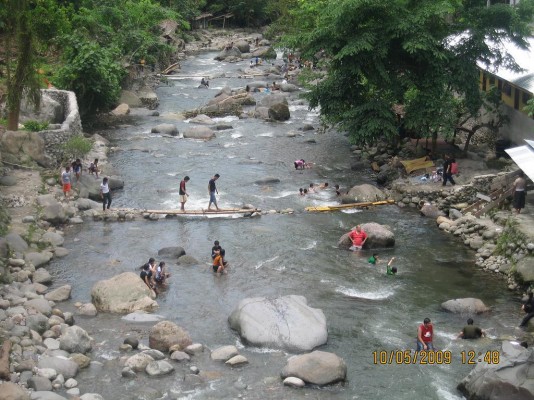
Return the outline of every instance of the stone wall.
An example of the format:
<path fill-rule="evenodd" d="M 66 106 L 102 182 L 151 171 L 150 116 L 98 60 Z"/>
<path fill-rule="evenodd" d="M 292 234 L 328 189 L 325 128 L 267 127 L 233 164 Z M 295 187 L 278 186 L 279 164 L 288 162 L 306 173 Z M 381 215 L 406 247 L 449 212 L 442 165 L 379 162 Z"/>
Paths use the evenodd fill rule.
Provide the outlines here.
<path fill-rule="evenodd" d="M 42 92 L 47 94 L 56 101 L 60 103 L 64 111 L 64 120 L 60 125 L 59 129 L 50 129 L 39 132 L 39 136 L 44 140 L 45 146 L 45 152 L 51 163 L 54 164 L 56 160 L 61 159 L 63 153 L 62 148 L 63 144 L 72 136 L 82 134 L 82 128 L 80 115 L 76 97 L 74 92 L 54 89 L 43 89 Z"/>

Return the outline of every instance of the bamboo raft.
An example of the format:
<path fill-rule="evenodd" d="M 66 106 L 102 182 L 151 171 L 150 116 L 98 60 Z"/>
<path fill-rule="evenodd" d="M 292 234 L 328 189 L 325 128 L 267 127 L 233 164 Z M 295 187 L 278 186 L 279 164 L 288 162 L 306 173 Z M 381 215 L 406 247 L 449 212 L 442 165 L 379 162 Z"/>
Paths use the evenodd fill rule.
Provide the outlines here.
<path fill-rule="evenodd" d="M 393 204 L 395 201 L 391 199 L 387 199 L 389 200 L 370 202 L 365 202 L 345 204 L 340 205 L 324 206 L 306 207 L 305 210 L 309 212 L 325 212 L 336 211 L 345 209 L 358 208 L 363 208 L 367 207 L 385 205 L 389 204 Z"/>
<path fill-rule="evenodd" d="M 120 211 L 125 212 L 147 214 L 154 214 L 177 215 L 210 215 L 233 214 L 244 214 L 258 212 L 262 211 L 259 209 L 241 209 L 235 208 L 229 209 L 209 210 L 205 209 L 197 210 L 185 210 L 185 211 L 173 209 L 165 210 L 137 209 L 132 208 L 118 208 L 114 211 Z"/>

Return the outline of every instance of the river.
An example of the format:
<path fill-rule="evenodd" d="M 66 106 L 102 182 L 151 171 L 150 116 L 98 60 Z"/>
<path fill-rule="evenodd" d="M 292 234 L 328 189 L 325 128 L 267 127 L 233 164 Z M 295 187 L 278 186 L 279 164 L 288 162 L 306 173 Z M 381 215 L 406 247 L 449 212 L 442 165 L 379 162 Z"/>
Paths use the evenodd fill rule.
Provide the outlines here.
<path fill-rule="evenodd" d="M 186 218 L 118 223 L 89 222 L 65 229 L 66 247 L 72 250 L 67 257 L 53 261 L 50 267 L 57 286 L 67 283 L 73 285 L 73 301 L 90 301 L 90 289 L 95 282 L 129 270 L 138 273 L 138 267 L 161 248 L 180 245 L 201 263 L 196 266 L 169 266 L 172 274 L 169 289 L 158 298 L 159 314 L 185 328 L 194 341 L 211 348 L 235 343 L 250 364 L 234 369 L 210 361 L 208 350 L 187 364 L 175 364 L 175 374 L 153 380 L 141 374 L 135 380 L 122 379 L 118 348 L 127 334 L 139 337 L 146 345 L 151 324 L 134 324 L 121 321 L 119 316 L 100 314 L 95 318 L 77 317 L 77 323 L 89 331 L 96 344 L 91 357 L 98 362 L 77 376 L 82 392 L 98 392 L 109 400 L 146 398 L 199 399 L 427 399 L 461 399 L 455 385 L 473 368 L 461 362 L 460 351 L 474 349 L 478 351 L 500 348 L 500 338 L 514 335 L 520 312 L 504 281 L 474 268 L 474 253 L 436 228 L 434 220 L 421 218 L 415 210 L 386 206 L 364 211 L 315 214 L 303 212 L 304 206 L 336 203 L 333 189 L 303 198 L 297 195 L 298 188 L 326 181 L 346 188 L 371 181 L 367 173 L 350 171 L 351 154 L 347 137 L 336 132 L 319 133 L 312 131 L 293 138 L 286 134 L 310 123 L 318 127 L 318 114 L 308 110 L 305 103 L 295 98 L 290 101 L 291 119 L 286 123 L 270 123 L 252 119 L 224 118 L 234 129 L 217 132 L 216 139 L 206 142 L 150 134 L 150 127 L 163 122 L 175 123 L 182 132 L 189 124 L 176 118 L 177 112 L 204 104 L 224 86 L 243 87 L 248 81 L 238 78 L 238 69 L 249 63 L 229 64 L 213 61 L 214 53 L 205 53 L 183 61 L 181 75 L 200 77 L 179 79 L 158 88 L 160 117 L 134 117 L 134 124 L 104 133 L 120 149 L 108 158 L 125 181 L 125 189 L 114 193 L 114 206 L 154 208 L 178 208 L 178 185 L 183 176 L 189 175 L 189 209 L 207 208 L 207 181 L 218 172 L 219 205 L 225 208 L 250 203 L 263 209 L 295 209 L 295 215 L 266 215 L 259 218 Z M 324 310 L 329 332 L 328 343 L 319 349 L 335 353 L 344 359 L 348 367 L 347 383 L 323 388 L 291 389 L 283 386 L 279 374 L 290 355 L 279 350 L 244 347 L 226 320 L 241 298 L 261 296 L 276 297 L 290 294 L 305 295 L 310 306 Z M 384 260 L 394 255 L 399 272 L 396 277 L 385 276 L 385 263 L 373 267 L 366 262 L 371 252 L 359 254 L 336 249 L 337 240 L 355 224 L 373 221 L 391 226 L 396 236 L 396 248 L 379 252 Z M 414 349 L 417 327 L 426 316 L 434 322 L 436 348 L 452 352 L 452 363 L 439 365 L 375 365 L 373 351 Z M 490 313 L 475 317 L 475 323 L 486 329 L 490 337 L 477 342 L 454 340 L 468 316 L 448 314 L 440 309 L 441 302 L 458 297 L 478 297 L 493 309 Z M 214 240 L 220 240 L 232 265 L 227 276 L 215 277 L 210 270 L 210 251 Z M 197 385 L 184 377 L 191 364 L 199 367 L 207 382 Z M 299 157 L 316 163 L 313 169 L 296 172 L 292 162 Z M 213 76 L 217 73 L 227 77 L 212 79 L 209 90 L 196 89 L 202 75 Z M 280 183 L 260 187 L 253 183 L 266 177 L 280 178 Z M 62 308 L 74 309 L 70 303 Z"/>

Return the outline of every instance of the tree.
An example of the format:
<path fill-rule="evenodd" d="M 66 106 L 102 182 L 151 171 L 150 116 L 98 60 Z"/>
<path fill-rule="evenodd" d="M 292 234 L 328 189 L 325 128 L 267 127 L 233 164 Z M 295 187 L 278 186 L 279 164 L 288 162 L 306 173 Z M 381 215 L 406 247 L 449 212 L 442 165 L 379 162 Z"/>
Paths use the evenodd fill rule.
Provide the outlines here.
<path fill-rule="evenodd" d="M 7 129 L 17 131 L 18 126 L 22 96 L 26 95 L 30 103 L 38 108 L 40 101 L 40 84 L 37 77 L 35 56 L 36 50 L 33 27 L 31 21 L 30 0 L 6 0 L 3 25 L 6 33 L 5 38 L 6 63 L 7 69 L 6 75 L 8 119 Z"/>
<path fill-rule="evenodd" d="M 342 0 L 325 4 L 324 0 L 301 1 L 293 14 L 294 26 L 284 38 L 284 44 L 302 50 L 303 57 L 312 59 L 319 50 L 328 56 L 324 65 L 327 73 L 319 83 L 310 86 L 310 91 L 307 95 L 311 107 L 320 107 L 323 119 L 349 132 L 353 141 L 364 143 L 372 142 L 381 137 L 392 138 L 398 134 L 392 107 L 396 104 L 405 104 L 407 126 L 436 141 L 438 134 L 449 136 L 453 134 L 457 116 L 454 111 L 456 99 L 461 98 L 465 108 L 472 116 L 476 116 L 484 102 L 484 97 L 478 87 L 479 72 L 477 61 L 494 67 L 503 66 L 517 68 L 515 62 L 500 45 L 504 39 L 523 47 L 527 46 L 524 37 L 528 32 L 534 9 L 534 0 L 523 0 L 516 8 L 500 3 L 488 7 L 485 0 L 460 1 L 456 0 Z M 486 42 L 489 37 L 497 45 L 491 46 Z"/>
<path fill-rule="evenodd" d="M 70 6 L 66 8 L 60 5 L 54 0 L 4 0 L 3 5 L 0 9 L 0 32 L 5 39 L 6 83 L 8 94 L 7 98 L 8 118 L 8 129 L 17 130 L 18 126 L 21 102 L 24 97 L 28 99 L 30 104 L 38 107 L 40 100 L 40 89 L 43 83 L 38 73 L 40 51 L 50 48 L 57 36 L 70 31 L 70 25 L 68 17 Z"/>

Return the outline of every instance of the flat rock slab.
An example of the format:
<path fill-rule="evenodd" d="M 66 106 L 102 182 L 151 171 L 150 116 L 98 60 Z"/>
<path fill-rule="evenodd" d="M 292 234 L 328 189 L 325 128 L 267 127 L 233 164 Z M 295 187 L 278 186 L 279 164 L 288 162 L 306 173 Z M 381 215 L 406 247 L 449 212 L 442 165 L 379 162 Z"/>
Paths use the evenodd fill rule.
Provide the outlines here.
<path fill-rule="evenodd" d="M 164 317 L 160 315 L 156 314 L 152 314 L 141 312 L 136 312 L 125 315 L 121 319 L 126 321 L 129 322 L 158 322 L 164 319 Z"/>
<path fill-rule="evenodd" d="M 322 310 L 309 307 L 304 296 L 290 295 L 274 299 L 269 299 L 261 297 L 244 299 L 237 306 L 229 317 L 230 327 L 238 332 L 243 340 L 251 345 L 281 349 L 292 351 L 308 351 L 327 342 L 328 335 L 325 316 Z"/>

